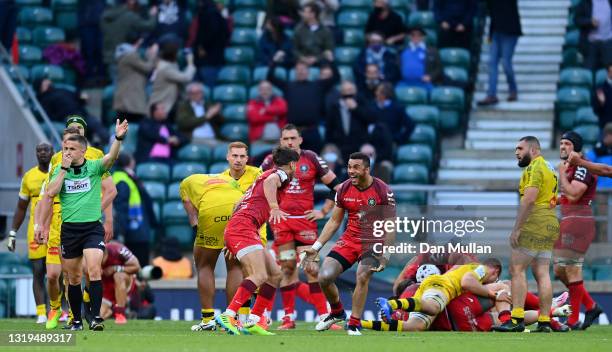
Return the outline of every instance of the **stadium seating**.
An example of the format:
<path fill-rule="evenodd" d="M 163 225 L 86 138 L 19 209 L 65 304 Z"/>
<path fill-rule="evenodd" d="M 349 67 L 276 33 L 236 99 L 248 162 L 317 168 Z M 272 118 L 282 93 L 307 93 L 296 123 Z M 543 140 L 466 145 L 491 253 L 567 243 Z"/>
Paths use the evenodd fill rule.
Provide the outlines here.
<path fill-rule="evenodd" d="M 342 0 L 341 3 L 341 9 L 359 9 L 363 10 L 368 11 L 372 8 L 372 1 L 368 0 Z"/>
<path fill-rule="evenodd" d="M 429 183 L 429 171 L 426 166 L 420 164 L 416 164 L 410 163 L 408 164 L 400 164 L 395 166 L 393 172 L 393 183 L 397 184 L 401 183 L 426 184 Z"/>
<path fill-rule="evenodd" d="M 362 30 L 366 23 L 369 15 L 367 11 L 359 10 L 344 10 L 339 13 L 337 17 L 337 25 L 342 28 L 354 28 Z"/>
<path fill-rule="evenodd" d="M 599 119 L 597 115 L 596 115 L 591 107 L 581 107 L 576 112 L 576 117 L 574 121 L 574 126 L 587 125 L 598 125 Z"/>
<path fill-rule="evenodd" d="M 39 26 L 34 29 L 32 33 L 34 45 L 35 44 L 42 47 L 52 44 L 65 41 L 65 33 L 63 29 L 57 27 L 43 26 Z"/>
<path fill-rule="evenodd" d="M 252 47 L 242 46 L 233 46 L 225 49 L 225 53 L 224 54 L 226 62 L 230 64 L 250 64 L 253 62 L 255 55 L 254 49 Z"/>
<path fill-rule="evenodd" d="M 253 71 L 253 76 L 252 78 L 253 82 L 258 83 L 261 81 L 266 79 L 268 70 L 268 67 L 264 66 L 260 67 L 256 67 Z M 275 77 L 283 80 L 287 79 L 287 72 L 284 68 L 280 67 L 276 67 L 274 73 L 275 71 Z"/>
<path fill-rule="evenodd" d="M 249 8 L 261 10 L 264 10 L 266 5 L 266 1 L 264 0 L 235 0 L 234 4 L 236 8 L 240 9 Z"/>
<path fill-rule="evenodd" d="M 164 228 L 165 237 L 175 237 L 178 241 L 182 250 L 188 250 L 193 248 L 194 238 L 192 227 L 188 224 L 166 225 L 165 224 Z M 185 217 L 185 215 L 182 216 Z"/>
<path fill-rule="evenodd" d="M 439 108 L 440 114 L 440 126 L 443 131 L 455 131 L 460 125 L 461 119 L 463 115 L 465 107 L 465 98 L 464 91 L 456 87 L 435 87 L 431 93 L 431 103 Z"/>
<path fill-rule="evenodd" d="M 408 27 L 420 27 L 424 29 L 436 29 L 436 23 L 434 17 L 433 12 L 425 11 L 415 11 L 409 15 L 408 20 Z"/>
<path fill-rule="evenodd" d="M 180 149 L 177 154 L 179 160 L 184 161 L 207 163 L 211 160 L 211 148 L 205 145 L 193 144 L 188 144 Z"/>
<path fill-rule="evenodd" d="M 338 64 L 351 65 L 353 64 L 359 54 L 360 49 L 353 47 L 336 47 L 334 53 L 335 59 Z"/>
<path fill-rule="evenodd" d="M 219 83 L 227 83 L 246 84 L 250 84 L 250 70 L 247 66 L 237 65 L 230 66 L 224 66 L 220 71 L 218 75 L 217 79 Z"/>
<path fill-rule="evenodd" d="M 309 70 L 309 78 L 310 80 L 314 80 L 318 79 L 319 75 L 319 68 L 315 67 L 310 67 Z M 291 81 L 295 80 L 295 69 L 293 68 L 289 70 L 288 79 Z"/>
<path fill-rule="evenodd" d="M 606 81 L 607 77 L 607 73 L 606 69 L 602 68 L 596 72 L 595 83 L 596 86 L 600 86 L 601 85 Z"/>
<path fill-rule="evenodd" d="M 19 73 L 23 78 L 26 81 L 30 79 L 30 70 L 26 67 L 22 65 L 15 65 L 17 66 L 5 67 L 9 75 L 13 81 L 18 82 L 18 78 L 17 73 Z"/>
<path fill-rule="evenodd" d="M 238 141 L 242 141 L 246 142 L 248 139 L 248 125 L 241 123 L 225 123 L 221 128 L 220 133 L 222 138 L 226 140 Z"/>
<path fill-rule="evenodd" d="M 589 89 L 593 86 L 593 80 L 591 71 L 586 69 L 580 68 L 566 68 L 561 71 L 560 76 L 559 83 L 560 87 L 570 87 L 568 86 L 583 87 Z"/>
<path fill-rule="evenodd" d="M 168 165 L 162 163 L 154 162 L 145 162 L 138 165 L 136 169 L 136 173 L 139 178 L 144 181 L 148 181 L 167 182 L 170 180 L 170 169 Z"/>
<path fill-rule="evenodd" d="M 354 82 L 354 75 L 352 67 L 347 65 L 343 65 L 338 67 L 338 69 L 340 76 L 340 80 L 343 81 L 349 81 Z"/>
<path fill-rule="evenodd" d="M 257 23 L 257 12 L 250 9 L 240 8 L 232 14 L 233 19 L 236 26 L 245 27 L 255 27 Z"/>
<path fill-rule="evenodd" d="M 420 164 L 428 168 L 431 168 L 433 160 L 433 152 L 431 146 L 427 145 L 415 144 L 406 145 L 400 146 L 397 152 L 396 163 L 401 164 L 409 163 Z"/>
<path fill-rule="evenodd" d="M 224 171 L 228 166 L 227 167 L 227 162 L 217 162 L 211 165 L 210 164 L 209 173 L 212 174 L 218 174 Z"/>
<path fill-rule="evenodd" d="M 585 125 L 580 125 L 574 128 L 574 131 L 581 135 L 585 146 L 594 146 L 598 142 L 600 135 L 600 130 L 598 125 L 587 124 Z"/>
<path fill-rule="evenodd" d="M 30 45 L 19 45 L 19 63 L 28 66 L 30 66 L 41 63 L 42 59 L 42 51 L 39 47 Z"/>
<path fill-rule="evenodd" d="M 213 100 L 218 102 L 227 103 L 245 103 L 247 99 L 246 88 L 245 90 L 244 86 L 232 84 L 225 84 L 216 86 L 213 91 Z"/>
<path fill-rule="evenodd" d="M 470 54 L 468 50 L 461 48 L 444 48 L 440 50 L 440 58 L 443 66 L 456 66 L 468 70 L 470 66 L 471 60 Z"/>
<path fill-rule="evenodd" d="M 429 125 L 436 129 L 439 127 L 440 113 L 438 108 L 434 106 L 428 105 L 414 105 L 406 108 L 406 114 L 410 117 L 413 122 L 418 124 L 420 123 Z"/>
<path fill-rule="evenodd" d="M 226 158 L 228 150 L 228 147 L 229 143 L 220 143 L 213 148 L 211 162 L 226 162 Z"/>
<path fill-rule="evenodd" d="M 17 27 L 15 33 L 18 41 L 20 45 L 22 44 L 26 44 L 31 43 L 32 39 L 32 34 L 31 30 L 25 27 Z"/>
<path fill-rule="evenodd" d="M 172 174 L 171 181 L 176 182 L 180 181 L 189 176 L 193 174 L 203 174 L 207 172 L 206 167 L 200 163 L 188 162 L 178 163 L 173 166 L 172 170 Z"/>
<path fill-rule="evenodd" d="M 235 28 L 232 32 L 230 40 L 230 45 L 241 46 L 249 46 L 254 47 L 257 42 L 257 35 L 254 28 Z"/>
<path fill-rule="evenodd" d="M 557 93 L 556 110 L 558 118 L 558 125 L 561 130 L 566 130 L 572 128 L 575 118 L 576 110 L 581 107 L 590 106 L 591 102 L 590 97 L 590 93 L 588 89 L 577 87 L 566 87 L 560 89 Z"/>
<path fill-rule="evenodd" d="M 612 258 L 606 257 L 608 258 L 600 258 L 594 259 L 591 263 L 591 267 L 594 272 L 595 280 L 599 281 L 604 280 L 612 280 Z"/>
<path fill-rule="evenodd" d="M 349 28 L 343 31 L 343 44 L 348 46 L 359 47 L 363 46 L 365 42 L 365 36 L 362 30 Z"/>
<path fill-rule="evenodd" d="M 167 188 L 166 195 L 166 199 L 169 201 L 174 201 L 181 200 L 180 195 L 180 183 L 182 182 L 173 182 L 175 183 L 170 183 Z"/>
<path fill-rule="evenodd" d="M 410 135 L 409 143 L 414 144 L 424 144 L 430 146 L 435 152 L 437 149 L 437 132 L 432 126 L 424 124 L 417 124 L 411 136 Z"/>
<path fill-rule="evenodd" d="M 52 24 L 53 18 L 53 13 L 50 9 L 42 7 L 25 7 L 20 10 L 18 16 L 18 20 L 20 24 L 28 26 L 44 25 L 48 25 Z"/>
<path fill-rule="evenodd" d="M 163 203 L 166 199 L 166 188 L 164 184 L 160 182 L 143 182 L 143 185 L 148 194 L 151 198 L 152 200 L 156 202 Z"/>
<path fill-rule="evenodd" d="M 33 81 L 40 78 L 47 78 L 55 82 L 63 82 L 65 78 L 64 75 L 64 71 L 61 66 L 53 65 L 35 65 L 30 72 L 30 76 Z"/>
<path fill-rule="evenodd" d="M 397 100 L 401 103 L 405 105 L 421 105 L 427 103 L 427 91 L 423 88 L 419 87 L 403 86 L 395 86 L 395 93 Z"/>
<path fill-rule="evenodd" d="M 467 69 L 461 67 L 453 66 L 448 66 L 443 68 L 444 76 L 450 80 L 449 85 L 455 85 L 459 87 L 464 87 L 468 85 L 469 81 L 469 74 Z"/>
<path fill-rule="evenodd" d="M 575 48 L 569 48 L 565 50 L 564 49 L 562 56 L 562 62 L 561 66 L 562 68 L 571 67 L 582 66 L 584 61 L 584 59 L 581 53 Z"/>
<path fill-rule="evenodd" d="M 260 142 L 256 142 L 251 144 L 249 151 L 249 155 L 251 158 L 259 156 L 261 156 L 265 153 L 266 154 L 271 153 L 271 152 L 275 146 L 276 148 L 276 144 L 264 143 Z"/>
<path fill-rule="evenodd" d="M 237 122 L 244 123 L 247 121 L 246 116 L 246 106 L 243 104 L 231 104 L 223 107 L 222 114 L 226 122 Z"/>

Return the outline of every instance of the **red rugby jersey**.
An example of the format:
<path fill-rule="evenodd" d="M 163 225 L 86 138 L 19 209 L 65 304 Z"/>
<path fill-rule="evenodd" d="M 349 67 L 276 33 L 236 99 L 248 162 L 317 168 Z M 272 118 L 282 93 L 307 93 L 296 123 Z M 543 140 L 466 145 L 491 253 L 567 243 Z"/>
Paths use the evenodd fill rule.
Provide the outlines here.
<path fill-rule="evenodd" d="M 107 260 L 102 264 L 102 269 L 113 266 L 118 265 L 123 265 L 134 256 L 132 252 L 125 246 L 118 242 L 112 241 L 106 244 L 107 256 L 108 254 Z"/>
<path fill-rule="evenodd" d="M 583 194 L 576 202 L 571 202 L 562 192 L 560 199 L 561 212 L 563 217 L 572 216 L 593 216 L 591 206 L 590 206 L 595 197 L 597 182 L 597 176 L 588 171 L 587 169 L 581 166 L 569 166 L 565 175 L 560 175 L 560 177 L 565 177 L 570 183 L 574 180 L 584 183 L 587 187 L 586 191 Z"/>

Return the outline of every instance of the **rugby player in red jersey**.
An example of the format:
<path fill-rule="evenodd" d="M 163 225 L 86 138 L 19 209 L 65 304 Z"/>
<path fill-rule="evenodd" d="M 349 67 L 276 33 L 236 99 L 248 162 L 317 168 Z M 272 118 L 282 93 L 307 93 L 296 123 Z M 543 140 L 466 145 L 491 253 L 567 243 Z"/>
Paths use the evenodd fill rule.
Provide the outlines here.
<path fill-rule="evenodd" d="M 560 235 L 554 246 L 554 266 L 555 274 L 569 289 L 572 312 L 567 323 L 572 330 L 588 328 L 602 312 L 601 307 L 593 300 L 583 284 L 582 266 L 584 261 L 584 257 L 595 235 L 595 222 L 591 205 L 596 193 L 597 177 L 583 166 L 570 166 L 566 161 L 571 152 L 581 153 L 582 147 L 582 137 L 574 131 L 570 131 L 563 134 L 560 141 L 560 158 L 564 161 L 559 164 L 559 180 L 561 195 L 559 199 L 561 210 Z M 579 320 L 580 306 L 585 305 L 586 311 L 584 321 L 581 326 Z"/>
<path fill-rule="evenodd" d="M 299 155 L 296 151 L 287 148 L 279 147 L 273 151 L 273 160 L 275 167 L 263 173 L 247 191 L 238 205 L 227 225 L 224 234 L 225 244 L 227 251 L 238 259 L 245 273 L 245 277 L 225 312 L 214 318 L 217 324 L 231 334 L 237 335 L 241 333 L 263 335 L 273 335 L 259 324 L 260 317 L 272 299 L 281 279 L 281 274 L 271 254 L 265 250 L 258 230 L 268 221 L 273 224 L 286 220 L 288 214 L 279 208 L 283 189 L 289 186 L 290 181 L 294 174 Z M 239 309 L 253 294 L 259 288 L 258 295 L 250 315 L 245 325 L 239 331 L 236 315 Z"/>
<path fill-rule="evenodd" d="M 395 202 L 391 189 L 381 180 L 370 175 L 370 160 L 368 156 L 362 153 L 352 153 L 348 162 L 348 170 L 349 180 L 342 183 L 336 194 L 336 205 L 318 240 L 306 251 L 305 265 L 312 266 L 317 265 L 315 261 L 318 256 L 318 252 L 325 243 L 330 240 L 343 221 L 345 213 L 348 212 L 348 224 L 345 231 L 325 259 L 319 273 L 319 281 L 322 289 L 331 307 L 331 312 L 322 319 L 316 326 L 316 330 L 320 331 L 327 330 L 334 324 L 345 320 L 346 316 L 335 281 L 340 274 L 359 262 L 356 275 L 356 284 L 352 299 L 352 312 L 348 326 L 348 335 L 360 335 L 360 317 L 363 312 L 369 281 L 373 273 L 384 270 L 389 258 L 387 254 L 380 255 L 375 253 L 376 244 L 383 242 L 389 243 L 394 240 L 394 233 L 388 233 L 385 239 L 374 237 L 373 226 L 374 221 L 395 218 Z"/>
<path fill-rule="evenodd" d="M 298 130 L 294 125 L 288 124 L 281 131 L 280 146 L 295 150 L 300 156 L 294 176 L 289 186 L 284 190 L 280 207 L 289 214 L 287 220 L 271 226 L 274 233 L 274 244 L 278 251 L 278 257 L 281 267 L 282 277 L 280 288 L 285 315 L 278 330 L 294 329 L 296 290 L 299 284 L 297 265 L 297 258 L 302 251 L 311 246 L 317 240 L 317 220 L 324 218 L 334 205 L 333 200 L 327 200 L 321 210 L 314 209 L 314 187 L 317 179 L 328 186 L 334 193 L 339 186 L 339 182 L 334 172 L 329 170 L 326 162 L 313 151 L 301 149 L 302 139 Z M 309 294 L 317 312 L 321 316 L 327 313 L 327 302 L 318 282 L 318 266 L 309 266 L 310 270 L 305 271 L 308 282 Z M 273 167 L 272 155 L 268 155 L 260 167 L 265 171 Z"/>

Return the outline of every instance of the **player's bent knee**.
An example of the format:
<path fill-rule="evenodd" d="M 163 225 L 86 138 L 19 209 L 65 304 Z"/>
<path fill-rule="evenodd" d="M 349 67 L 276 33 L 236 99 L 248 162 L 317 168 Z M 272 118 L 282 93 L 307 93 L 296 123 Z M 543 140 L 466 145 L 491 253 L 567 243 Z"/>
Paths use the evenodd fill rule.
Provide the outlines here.
<path fill-rule="evenodd" d="M 297 264 L 295 260 L 290 260 L 292 261 L 281 261 L 280 264 L 282 273 L 286 276 L 290 276 L 293 275 L 296 269 Z"/>

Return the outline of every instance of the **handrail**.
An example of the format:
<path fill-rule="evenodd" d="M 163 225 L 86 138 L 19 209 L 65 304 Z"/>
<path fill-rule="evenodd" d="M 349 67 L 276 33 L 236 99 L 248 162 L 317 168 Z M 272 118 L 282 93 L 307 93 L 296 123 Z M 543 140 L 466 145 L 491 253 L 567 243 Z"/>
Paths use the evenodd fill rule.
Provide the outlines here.
<path fill-rule="evenodd" d="M 57 145 L 61 145 L 61 139 L 59 134 L 54 127 L 46 112 L 42 107 L 36 97 L 31 87 L 21 74 L 13 62 L 12 58 L 2 44 L 0 44 L 0 60 L 4 61 L 9 63 L 19 81 L 25 89 L 22 95 L 24 99 L 27 108 L 38 111 L 44 122 L 47 126 L 50 132 L 52 138 Z"/>

